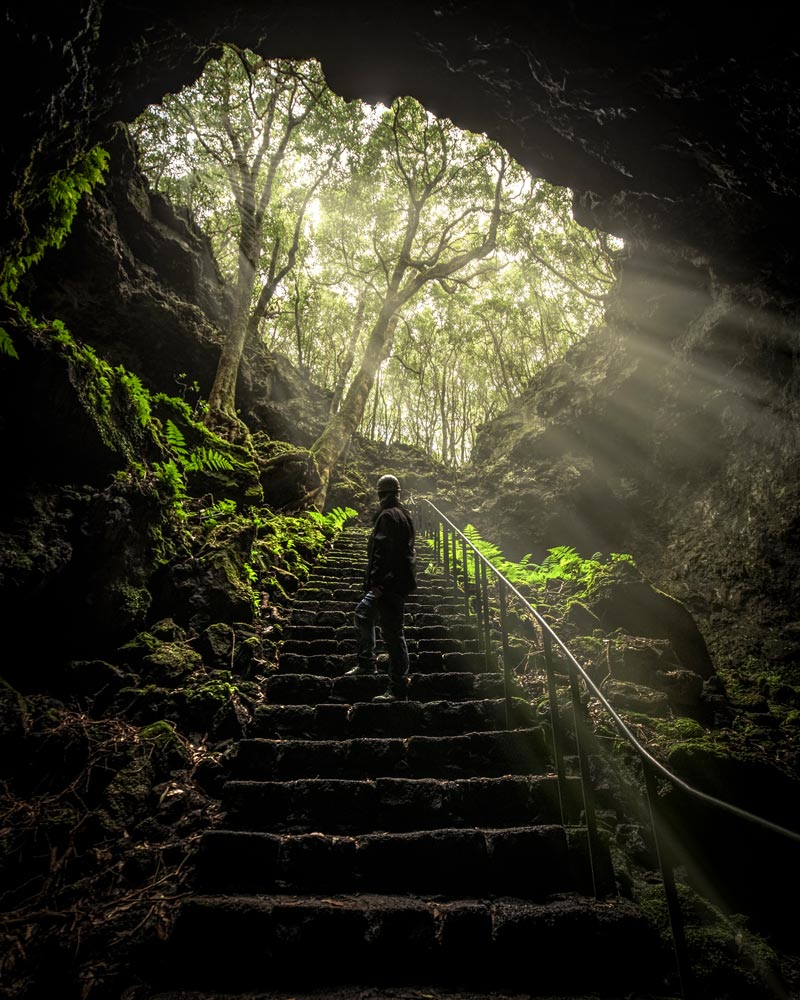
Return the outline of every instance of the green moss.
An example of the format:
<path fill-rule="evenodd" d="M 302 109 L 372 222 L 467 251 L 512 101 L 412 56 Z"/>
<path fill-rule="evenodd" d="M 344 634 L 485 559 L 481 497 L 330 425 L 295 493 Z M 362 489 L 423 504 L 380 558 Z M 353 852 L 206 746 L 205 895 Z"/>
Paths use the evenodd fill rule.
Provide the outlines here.
<path fill-rule="evenodd" d="M 784 719 L 784 725 L 791 729 L 800 731 L 800 710 L 794 709 L 788 712 Z"/>
<path fill-rule="evenodd" d="M 149 755 L 155 755 L 158 770 L 169 770 L 184 766 L 188 763 L 189 755 L 186 745 L 177 733 L 173 724 L 164 720 L 158 720 L 140 729 L 139 737 L 142 742 L 149 746 Z"/>
<path fill-rule="evenodd" d="M 124 584 L 115 587 L 115 593 L 120 607 L 129 620 L 141 624 L 151 605 L 152 599 L 150 592 L 144 587 L 138 587 Z"/>
<path fill-rule="evenodd" d="M 233 696 L 236 689 L 229 676 L 216 676 L 186 690 L 187 702 L 191 705 L 201 705 L 212 710 L 226 704 Z"/>
<path fill-rule="evenodd" d="M 755 998 L 773 996 L 772 985 L 775 981 L 779 963 L 775 952 L 763 938 L 747 929 L 746 918 L 740 915 L 726 916 L 716 907 L 687 886 L 678 885 L 679 905 L 683 922 L 691 972 L 697 996 L 745 996 Z M 655 924 L 666 944 L 672 944 L 671 924 L 662 885 L 646 887 L 638 901 L 645 914 Z"/>
<path fill-rule="evenodd" d="M 103 175 L 108 168 L 109 154 L 101 147 L 97 146 L 79 155 L 69 164 L 52 174 L 45 184 L 32 182 L 32 170 L 27 176 L 29 183 L 15 193 L 13 203 L 25 223 L 25 235 L 19 242 L 16 254 L 7 256 L 0 265 L 0 297 L 8 301 L 16 290 L 23 275 L 40 260 L 48 248 L 61 248 L 70 230 L 81 198 L 97 184 L 104 182 Z"/>
<path fill-rule="evenodd" d="M 151 679 L 163 686 L 176 687 L 201 666 L 202 662 L 200 655 L 190 647 L 182 643 L 170 642 L 162 642 L 157 640 L 157 644 L 153 650 L 141 659 L 141 669 L 145 679 Z"/>

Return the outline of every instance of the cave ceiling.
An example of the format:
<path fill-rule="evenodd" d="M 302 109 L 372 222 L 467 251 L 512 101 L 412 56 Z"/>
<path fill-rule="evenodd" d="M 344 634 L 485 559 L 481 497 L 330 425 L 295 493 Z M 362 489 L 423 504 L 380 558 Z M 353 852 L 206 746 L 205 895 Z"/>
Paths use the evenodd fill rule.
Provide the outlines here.
<path fill-rule="evenodd" d="M 533 173 L 575 190 L 577 218 L 620 236 L 711 264 L 726 279 L 767 285 L 778 297 L 793 297 L 797 258 L 793 237 L 798 221 L 798 54 L 792 41 L 790 8 L 759 6 L 758 17 L 706 4 L 685 5 L 548 3 L 339 4 L 238 2 L 158 3 L 97 0 L 41 13 L 39 5 L 12 3 L 5 12 L 6 73 L 16 64 L 36 68 L 31 84 L 13 87 L 17 128 L 4 136 L 2 168 L 6 173 L 5 238 L 18 236 L 20 220 L 12 199 L 36 149 L 35 164 L 41 169 L 62 164 L 77 148 L 104 139 L 115 122 L 133 119 L 147 105 L 195 80 L 214 45 L 229 40 L 269 55 L 319 58 L 331 86 L 345 97 L 388 102 L 397 94 L 412 94 L 434 113 L 452 118 L 459 126 L 492 135 Z"/>

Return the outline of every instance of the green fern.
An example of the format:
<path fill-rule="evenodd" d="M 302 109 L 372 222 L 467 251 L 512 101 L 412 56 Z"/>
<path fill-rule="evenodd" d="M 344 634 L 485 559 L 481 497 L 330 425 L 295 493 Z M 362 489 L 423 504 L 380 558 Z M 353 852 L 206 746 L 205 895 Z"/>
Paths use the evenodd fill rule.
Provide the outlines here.
<path fill-rule="evenodd" d="M 4 328 L 0 326 L 0 353 L 10 357 L 18 359 L 19 356 L 13 344 L 12 338 Z"/>
<path fill-rule="evenodd" d="M 192 452 L 187 461 L 186 466 L 187 471 L 221 471 L 233 469 L 233 463 L 225 456 L 215 450 L 200 446 Z"/>
<path fill-rule="evenodd" d="M 574 547 L 566 545 L 555 546 L 547 550 L 547 555 L 540 564 L 533 561 L 532 554 L 528 553 L 517 563 L 504 557 L 499 547 L 483 539 L 473 525 L 467 525 L 464 529 L 464 534 L 479 553 L 513 584 L 526 590 L 537 600 L 544 600 L 548 591 L 548 585 L 555 581 L 561 581 L 561 599 L 566 604 L 584 600 L 594 590 L 603 574 L 616 562 L 625 561 L 633 564 L 633 558 L 629 554 L 611 553 L 609 559 L 604 559 L 600 553 L 595 553 L 589 558 L 584 558 Z M 457 574 L 462 574 L 463 564 L 461 545 L 456 545 L 450 556 L 455 562 Z M 467 562 L 470 580 L 474 581 L 474 560 L 469 555 Z"/>
<path fill-rule="evenodd" d="M 212 449 L 201 446 L 190 453 L 183 434 L 174 422 L 168 418 L 166 428 L 167 446 L 183 469 L 187 472 L 194 471 L 221 471 L 233 469 L 233 464 L 226 456 Z"/>
<path fill-rule="evenodd" d="M 94 147 L 66 168 L 53 174 L 45 190 L 28 191 L 15 196 L 15 206 L 27 219 L 44 218 L 35 235 L 32 231 L 21 244 L 16 255 L 9 254 L 0 265 L 0 298 L 10 301 L 23 275 L 40 260 L 48 247 L 61 247 L 69 232 L 81 197 L 99 183 L 104 183 L 103 173 L 108 169 L 109 153 L 100 147 Z"/>
<path fill-rule="evenodd" d="M 166 439 L 169 450 L 173 452 L 180 464 L 185 467 L 189 459 L 189 454 L 184 435 L 173 421 L 168 419 L 166 426 Z"/>
<path fill-rule="evenodd" d="M 126 370 L 122 365 L 114 369 L 128 393 L 140 424 L 145 427 L 150 420 L 151 414 L 150 397 L 138 376 Z"/>

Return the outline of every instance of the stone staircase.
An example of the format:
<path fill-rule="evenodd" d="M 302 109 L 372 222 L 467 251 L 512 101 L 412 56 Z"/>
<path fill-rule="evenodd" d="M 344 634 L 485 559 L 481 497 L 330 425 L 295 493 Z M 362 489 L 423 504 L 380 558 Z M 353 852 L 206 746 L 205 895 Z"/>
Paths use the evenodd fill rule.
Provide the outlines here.
<path fill-rule="evenodd" d="M 464 623 L 463 603 L 428 566 L 421 543 L 419 590 L 407 603 L 406 631 L 411 661 L 408 702 L 374 703 L 370 700 L 385 689 L 387 675 L 344 677 L 356 660 L 352 613 L 361 591 L 366 552 L 366 528 L 347 527 L 296 598 L 275 674 L 267 681 L 267 698 L 238 749 L 235 778 L 223 789 L 224 827 L 205 833 L 195 859 L 196 895 L 183 902 L 169 943 L 162 990 L 194 990 L 212 996 L 324 989 L 321 996 L 347 985 L 424 987 L 429 990 L 514 988 L 533 996 L 628 995 L 650 988 L 664 957 L 651 927 L 630 900 L 615 896 L 598 902 L 593 896 L 577 787 L 568 788 L 564 826 L 545 736 L 527 702 L 514 701 L 514 728 L 507 729 L 501 676 L 477 647 L 475 626 Z M 189 994 L 161 992 L 161 1000 Z"/>

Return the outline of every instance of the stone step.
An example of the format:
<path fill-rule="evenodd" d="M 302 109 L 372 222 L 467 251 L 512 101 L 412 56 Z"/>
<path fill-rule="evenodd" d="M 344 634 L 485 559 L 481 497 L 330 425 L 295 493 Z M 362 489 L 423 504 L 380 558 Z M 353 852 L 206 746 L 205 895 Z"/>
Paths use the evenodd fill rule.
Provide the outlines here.
<path fill-rule="evenodd" d="M 287 780 L 312 777 L 329 778 L 425 777 L 462 778 L 475 776 L 526 775 L 549 773 L 550 765 L 543 731 L 539 728 L 531 728 L 435 737 L 413 736 L 407 738 L 377 737 L 338 740 L 244 739 L 239 742 L 234 774 L 237 778 L 255 780 Z"/>
<path fill-rule="evenodd" d="M 329 640 L 338 642 L 350 640 L 355 634 L 352 620 L 327 623 L 299 624 L 290 624 L 284 627 L 282 633 L 284 648 L 286 642 Z M 477 631 L 475 626 L 463 624 L 457 621 L 448 626 L 442 623 L 427 623 L 417 624 L 412 621 L 404 623 L 404 633 L 408 641 L 416 641 L 428 639 L 456 639 L 471 642 L 475 640 Z"/>
<path fill-rule="evenodd" d="M 446 894 L 452 898 L 502 896 L 541 900 L 558 892 L 584 891 L 591 884 L 589 872 L 577 869 L 584 852 L 570 849 L 566 829 L 560 825 L 531 825 L 514 828 L 446 828 L 426 831 L 365 833 L 360 835 L 284 834 L 217 829 L 205 832 L 194 856 L 193 889 L 202 893 L 258 894 L 265 893 L 413 893 L 425 895 Z"/>
<path fill-rule="evenodd" d="M 416 652 L 412 648 L 409 652 L 410 667 L 411 673 L 494 673 L 497 669 L 497 653 L 491 654 L 487 660 L 486 654 L 477 652 L 465 653 Z M 282 653 L 275 668 L 277 674 L 313 674 L 325 677 L 341 677 L 356 664 L 354 651 L 347 654 L 306 656 L 294 653 Z M 380 658 L 385 655 L 385 647 L 382 641 L 378 639 L 376 646 L 379 657 L 379 670 L 385 671 L 386 667 Z"/>
<path fill-rule="evenodd" d="M 294 601 L 289 619 L 289 625 L 311 625 L 352 626 L 354 609 L 357 602 L 340 602 L 326 603 L 314 601 Z M 460 627 L 465 624 L 462 610 L 447 607 L 438 611 L 435 606 L 415 604 L 406 604 L 404 621 L 408 625 L 440 625 Z M 476 619 L 470 619 L 469 626 L 477 633 Z"/>
<path fill-rule="evenodd" d="M 381 778 L 369 780 L 308 778 L 282 782 L 233 780 L 223 785 L 222 800 L 226 828 L 242 830 L 300 833 L 324 832 L 348 834 L 383 830 L 396 832 L 454 827 L 475 827 L 489 823 L 496 827 L 560 822 L 561 812 L 557 780 L 553 774 L 464 778 L 453 780 L 430 778 Z M 579 821 L 582 802 L 579 778 L 570 778 L 566 788 L 564 808 L 568 822 Z"/>
<path fill-rule="evenodd" d="M 325 703 L 331 701 L 349 704 L 369 701 L 386 690 L 388 679 L 387 674 L 330 676 L 300 673 L 275 673 L 264 681 L 267 703 L 292 705 Z M 505 697 L 503 676 L 496 672 L 479 673 L 430 671 L 409 673 L 407 685 L 408 699 L 414 701 L 458 701 Z"/>
<path fill-rule="evenodd" d="M 355 631 L 351 630 L 349 638 L 328 638 L 302 639 L 286 638 L 282 641 L 278 655 L 292 654 L 310 656 L 323 655 L 340 655 L 355 654 L 357 647 Z M 432 638 L 424 636 L 415 639 L 412 635 L 406 634 L 406 642 L 409 652 L 436 653 L 475 652 L 478 648 L 476 640 L 466 640 L 452 637 Z"/>
<path fill-rule="evenodd" d="M 296 591 L 295 598 L 298 602 L 312 602 L 330 604 L 357 603 L 364 595 L 363 585 L 355 582 L 349 585 L 344 581 L 338 581 L 330 585 L 322 584 L 312 578 Z M 420 590 L 409 595 L 406 606 L 424 604 L 430 606 L 443 607 L 461 611 L 464 605 L 463 598 L 444 588 L 430 588 L 425 590 Z"/>
<path fill-rule="evenodd" d="M 301 739 L 345 739 L 369 736 L 454 735 L 471 732 L 500 730 L 507 727 L 505 699 L 485 699 L 456 702 L 447 701 L 380 703 L 374 702 L 306 705 L 258 705 L 248 729 L 248 736 L 272 739 L 288 738 Z M 535 711 L 528 701 L 512 701 L 512 721 L 515 726 L 532 727 L 535 723 Z"/>
<path fill-rule="evenodd" d="M 446 983 L 494 990 L 513 986 L 539 998 L 551 993 L 562 998 L 580 992 L 619 997 L 638 989 L 658 993 L 665 955 L 656 929 L 630 900 L 617 898 L 601 901 L 565 894 L 546 901 L 427 898 L 359 893 L 354 895 L 195 896 L 182 902 L 164 960 L 162 989 L 201 989 L 223 995 L 288 987 L 294 992 L 313 985 Z"/>
<path fill-rule="evenodd" d="M 293 606 L 289 619 L 291 624 L 313 624 L 318 613 L 328 615 L 337 613 L 343 615 L 345 623 L 352 623 L 355 609 L 361 597 L 360 593 L 352 599 L 331 601 L 297 601 Z M 447 625 L 451 623 L 455 625 L 464 624 L 464 617 L 462 608 L 438 603 L 407 603 L 405 607 L 405 623 L 411 624 L 416 616 L 422 615 L 435 616 L 437 622 Z M 474 624 L 474 619 L 470 619 L 470 624 Z"/>

